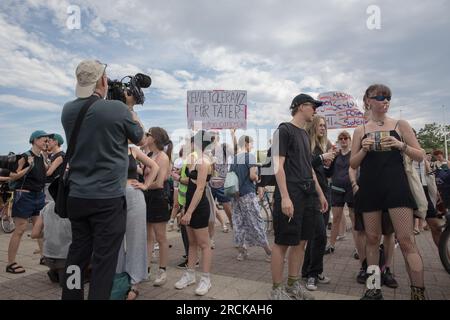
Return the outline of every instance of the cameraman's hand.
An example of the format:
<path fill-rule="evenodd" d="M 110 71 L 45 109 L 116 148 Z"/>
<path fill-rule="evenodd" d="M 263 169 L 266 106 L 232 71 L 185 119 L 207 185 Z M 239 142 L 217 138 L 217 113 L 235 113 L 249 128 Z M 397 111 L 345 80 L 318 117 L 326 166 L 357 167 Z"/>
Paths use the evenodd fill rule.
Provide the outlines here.
<path fill-rule="evenodd" d="M 124 92 L 126 103 L 130 111 L 134 111 L 133 108 L 136 103 L 135 99 L 132 95 L 128 95 L 128 94 L 127 90 L 124 90 Z"/>

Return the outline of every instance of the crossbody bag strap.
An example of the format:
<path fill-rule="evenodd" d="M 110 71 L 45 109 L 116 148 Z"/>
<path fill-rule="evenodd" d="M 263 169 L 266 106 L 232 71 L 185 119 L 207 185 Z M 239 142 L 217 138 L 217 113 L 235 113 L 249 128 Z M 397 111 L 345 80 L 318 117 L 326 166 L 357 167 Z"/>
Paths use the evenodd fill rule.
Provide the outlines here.
<path fill-rule="evenodd" d="M 67 151 L 63 161 L 62 168 L 66 169 L 70 159 L 72 156 L 74 152 L 76 145 L 81 126 L 82 122 L 83 121 L 88 110 L 91 105 L 100 98 L 96 95 L 92 95 L 84 105 L 81 109 L 77 117 L 69 142 Z"/>

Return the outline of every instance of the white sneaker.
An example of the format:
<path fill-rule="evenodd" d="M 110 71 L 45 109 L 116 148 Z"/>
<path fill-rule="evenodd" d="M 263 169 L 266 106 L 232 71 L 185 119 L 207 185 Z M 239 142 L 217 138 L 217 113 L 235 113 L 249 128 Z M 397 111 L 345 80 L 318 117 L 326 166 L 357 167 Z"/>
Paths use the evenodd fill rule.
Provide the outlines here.
<path fill-rule="evenodd" d="M 168 230 L 169 232 L 174 230 L 174 220 L 170 219 L 172 220 L 169 220 L 168 225 Z"/>
<path fill-rule="evenodd" d="M 167 274 L 165 270 L 159 268 L 157 276 L 153 284 L 153 286 L 160 286 L 164 285 L 167 281 Z"/>
<path fill-rule="evenodd" d="M 341 241 L 345 240 L 346 236 L 347 235 L 339 235 L 336 237 L 336 241 Z"/>
<path fill-rule="evenodd" d="M 229 229 L 226 224 L 223 224 L 223 231 L 224 233 L 228 233 L 229 231 Z"/>
<path fill-rule="evenodd" d="M 184 272 L 181 278 L 178 282 L 175 283 L 175 288 L 180 290 L 185 288 L 188 286 L 196 283 L 195 274 L 194 272 L 193 272 L 188 271 Z"/>
<path fill-rule="evenodd" d="M 154 250 L 156 250 L 154 251 L 159 250 L 159 243 L 155 243 L 154 246 Z"/>
<path fill-rule="evenodd" d="M 272 258 L 271 254 L 266 254 L 265 259 L 266 262 L 271 262 Z"/>
<path fill-rule="evenodd" d="M 195 294 L 198 295 L 202 296 L 208 293 L 208 292 L 211 287 L 211 282 L 209 277 L 201 276 L 199 284 L 195 291 Z"/>
<path fill-rule="evenodd" d="M 317 290 L 317 282 L 316 278 L 312 277 L 309 277 L 307 280 L 306 288 L 311 291 L 313 291 Z"/>
<path fill-rule="evenodd" d="M 215 249 L 215 243 L 214 239 L 210 239 L 210 243 L 211 249 Z"/>
<path fill-rule="evenodd" d="M 239 261 L 242 261 L 246 259 L 248 257 L 248 253 L 247 249 L 243 248 L 239 248 L 239 253 L 237 257 L 238 262 Z"/>
<path fill-rule="evenodd" d="M 285 289 L 287 293 L 288 293 L 290 297 L 296 300 L 315 300 L 314 296 L 310 293 L 301 285 L 299 281 L 295 281 L 293 285 L 291 286 L 286 285 Z"/>
<path fill-rule="evenodd" d="M 272 289 L 269 294 L 269 300 L 293 300 L 293 298 L 291 298 L 289 294 L 288 294 L 283 286 L 280 286 L 275 289 Z"/>

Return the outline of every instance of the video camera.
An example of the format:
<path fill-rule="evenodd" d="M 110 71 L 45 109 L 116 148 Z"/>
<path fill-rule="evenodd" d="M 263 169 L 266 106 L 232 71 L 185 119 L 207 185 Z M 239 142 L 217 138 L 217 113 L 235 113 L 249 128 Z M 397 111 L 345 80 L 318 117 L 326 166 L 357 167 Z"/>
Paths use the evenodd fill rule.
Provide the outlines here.
<path fill-rule="evenodd" d="M 0 176 L 4 177 L 8 177 L 10 172 L 14 172 L 17 170 L 19 161 L 22 157 L 22 155 L 17 155 L 11 152 L 7 155 L 0 155 Z"/>
<path fill-rule="evenodd" d="M 110 80 L 108 77 L 108 87 L 107 100 L 118 100 L 126 103 L 125 94 L 125 89 L 128 95 L 134 97 L 136 101 L 136 104 L 144 104 L 145 98 L 142 88 L 147 88 L 151 86 L 151 80 L 150 76 L 138 73 L 134 76 L 126 76 L 120 80 Z M 129 78 L 128 82 L 123 80 Z"/>

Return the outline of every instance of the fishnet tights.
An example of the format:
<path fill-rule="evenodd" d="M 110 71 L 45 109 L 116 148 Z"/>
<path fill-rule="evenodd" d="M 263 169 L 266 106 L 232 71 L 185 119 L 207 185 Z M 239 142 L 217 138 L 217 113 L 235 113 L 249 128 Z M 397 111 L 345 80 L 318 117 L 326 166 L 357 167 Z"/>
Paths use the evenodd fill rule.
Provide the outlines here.
<path fill-rule="evenodd" d="M 423 263 L 414 238 L 413 229 L 413 224 L 414 226 L 412 209 L 408 208 L 394 208 L 389 210 L 389 212 L 392 222 L 405 262 L 406 268 L 410 278 L 411 285 L 419 287 L 424 287 Z M 367 238 L 366 247 L 367 261 L 369 265 L 378 265 L 379 257 L 379 245 L 381 238 L 381 211 L 363 213 L 364 224 Z"/>

